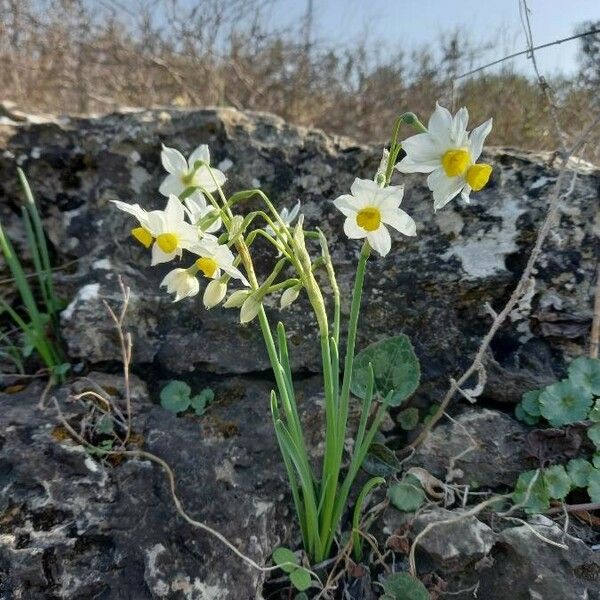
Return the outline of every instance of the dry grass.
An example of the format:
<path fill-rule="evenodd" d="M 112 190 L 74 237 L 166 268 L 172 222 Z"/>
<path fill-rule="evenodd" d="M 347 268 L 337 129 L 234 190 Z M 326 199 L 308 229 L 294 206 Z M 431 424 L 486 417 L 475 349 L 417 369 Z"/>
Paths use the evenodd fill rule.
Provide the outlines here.
<path fill-rule="evenodd" d="M 317 126 L 331 132 L 348 135 L 362 141 L 384 141 L 396 113 L 409 109 L 424 115 L 430 113 L 434 99 L 468 105 L 476 123 L 492 114 L 496 122 L 490 143 L 540 150 L 557 147 L 538 82 L 513 71 L 508 62 L 502 71 L 484 72 L 461 80 L 453 92 L 452 78 L 501 52 L 492 39 L 489 48 L 473 45 L 460 31 L 439 38 L 435 48 L 420 49 L 409 53 L 380 51 L 378 56 L 366 41 L 349 49 L 328 47 L 312 41 L 308 22 L 300 23 L 296 31 L 274 31 L 268 25 L 268 12 L 275 0 L 101 0 L 91 3 L 84 0 L 0 0 L 0 83 L 3 100 L 12 100 L 22 110 L 78 114 L 110 112 L 126 106 L 204 106 L 223 105 L 274 112 L 294 123 Z M 576 134 L 588 119 L 599 81 L 596 64 L 600 35 L 583 38 L 581 72 L 570 80 L 551 81 L 561 122 L 568 138 Z M 598 162 L 598 138 L 584 149 L 587 158 Z"/>

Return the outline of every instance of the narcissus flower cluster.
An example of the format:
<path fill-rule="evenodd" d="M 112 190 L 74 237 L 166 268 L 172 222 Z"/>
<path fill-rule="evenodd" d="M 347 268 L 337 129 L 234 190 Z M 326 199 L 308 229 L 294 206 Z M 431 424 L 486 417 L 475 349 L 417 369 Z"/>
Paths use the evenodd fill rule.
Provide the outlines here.
<path fill-rule="evenodd" d="M 413 113 L 405 113 L 396 119 L 389 148 L 385 149 L 374 179 L 355 178 L 349 191 L 331 202 L 344 216 L 343 232 L 350 240 L 362 240 L 352 294 L 339 288 L 328 239 L 322 228 L 306 229 L 300 201 L 279 210 L 260 189 L 248 189 L 229 194 L 225 192 L 226 176 L 212 165 L 209 149 L 204 145 L 198 146 L 187 158 L 176 149 L 163 146 L 160 160 L 167 173 L 158 190 L 167 199 L 163 210 L 146 210 L 140 205 L 115 201 L 115 205 L 138 220 L 130 235 L 149 252 L 151 265 L 176 262 L 160 283 L 176 302 L 198 295 L 204 285 L 202 300 L 206 309 L 217 306 L 238 309 L 242 324 L 257 319 L 272 368 L 276 387 L 271 394 L 271 413 L 276 436 L 289 480 L 305 550 L 311 562 L 321 563 L 333 554 L 333 548 L 343 536 L 339 532 L 360 469 L 374 440 L 393 394 L 386 394 L 373 412 L 375 373 L 370 362 L 363 400 L 363 415 L 354 444 L 347 448 L 348 421 L 359 317 L 366 270 L 374 252 L 384 258 L 392 249 L 392 235 L 417 236 L 417 223 L 400 207 L 405 195 L 404 185 L 390 185 L 394 172 L 428 174 L 427 183 L 433 194 L 433 209 L 439 210 L 459 194 L 468 203 L 470 194 L 486 187 L 493 167 L 479 161 L 486 136 L 491 131 L 491 119 L 469 133 L 467 109 L 462 108 L 453 116 L 438 104 L 426 129 Z M 264 302 L 276 295 L 280 309 L 287 309 L 302 296 L 314 315 L 322 361 L 325 433 L 322 466 L 317 473 L 297 405 L 288 337 L 283 321 L 272 327 Z M 254 265 L 255 244 L 270 245 L 273 266 L 265 269 L 262 247 L 260 270 Z M 353 523 L 360 523 L 361 501 L 381 479 L 377 477 L 366 482 L 356 504 Z M 415 127 L 417 134 L 401 142 L 398 138 L 401 125 Z M 344 314 L 341 303 L 349 299 L 350 312 Z M 354 545 L 359 537 L 354 531 L 349 537 Z M 345 356 L 341 357 L 342 339 Z"/>

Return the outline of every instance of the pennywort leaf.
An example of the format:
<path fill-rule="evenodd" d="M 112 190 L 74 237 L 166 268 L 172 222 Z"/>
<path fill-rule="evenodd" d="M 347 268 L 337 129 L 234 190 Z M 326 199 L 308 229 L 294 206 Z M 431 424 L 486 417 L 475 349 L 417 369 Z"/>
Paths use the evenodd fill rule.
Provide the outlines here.
<path fill-rule="evenodd" d="M 581 356 L 571 362 L 568 369 L 570 381 L 576 386 L 586 388 L 591 394 L 600 395 L 600 359 Z"/>
<path fill-rule="evenodd" d="M 166 409 L 176 414 L 185 411 L 190 405 L 191 400 L 190 399 L 191 388 L 185 382 L 177 380 L 172 380 L 160 391 L 161 406 Z"/>
<path fill-rule="evenodd" d="M 578 421 L 585 419 L 592 404 L 593 400 L 591 392 L 584 388 L 576 386 L 569 380 L 565 380 L 546 387 L 540 395 L 539 399 L 541 415 L 548 420 L 553 427 L 560 427 Z"/>

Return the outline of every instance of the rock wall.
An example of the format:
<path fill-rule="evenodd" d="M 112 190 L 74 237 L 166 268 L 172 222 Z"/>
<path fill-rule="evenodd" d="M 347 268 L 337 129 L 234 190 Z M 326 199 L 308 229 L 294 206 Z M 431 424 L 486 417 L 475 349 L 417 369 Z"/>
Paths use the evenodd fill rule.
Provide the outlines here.
<path fill-rule="evenodd" d="M 59 275 L 60 285 L 69 304 L 62 318 L 70 356 L 91 365 L 119 359 L 119 351 L 100 298 L 118 299 L 117 274 L 133 289 L 129 321 L 134 329 L 135 364 L 149 364 L 174 372 L 251 373 L 268 369 L 266 354 L 261 351 L 257 327 L 238 327 L 236 311 L 203 310 L 200 298 L 175 304 L 157 287 L 170 265 L 149 269 L 149 254 L 130 239 L 131 219 L 111 206 L 110 200 L 136 201 L 149 209 L 164 205 L 156 190 L 163 174 L 159 159 L 160 142 L 188 151 L 200 143 L 209 143 L 215 163 L 227 169 L 229 191 L 260 185 L 278 205 L 292 205 L 299 198 L 309 226 L 321 226 L 332 242 L 346 313 L 359 244 L 347 241 L 342 231 L 342 217 L 328 201 L 347 191 L 355 176 L 371 177 L 378 165 L 380 149 L 289 125 L 274 116 L 223 109 L 196 111 L 150 111 L 112 115 L 101 119 L 1 127 L 0 190 L 2 222 L 15 220 L 19 197 L 14 169 L 17 164 L 25 170 L 39 200 L 58 263 L 76 260 L 69 273 Z M 434 215 L 424 176 L 403 177 L 407 189 L 403 206 L 418 222 L 418 238 L 397 240 L 387 258 L 373 260 L 367 279 L 360 345 L 403 330 L 412 337 L 423 364 L 425 381 L 446 380 L 467 358 L 490 321 L 484 304 L 500 307 L 516 282 L 530 249 L 558 172 L 544 158 L 508 150 L 490 150 L 485 158 L 495 166 L 491 184 L 467 206 L 454 202 Z M 560 365 L 560 353 L 577 353 L 590 324 L 593 270 L 600 250 L 598 198 L 600 170 L 580 164 L 574 192 L 561 208 L 561 221 L 545 247 L 532 294 L 512 316 L 513 323 L 502 331 L 493 347 L 497 364 L 490 387 L 500 400 L 510 400 L 533 380 L 550 376 Z M 318 371 L 320 362 L 305 302 L 298 302 L 284 314 L 290 335 L 293 366 L 298 371 Z M 264 255 L 264 264 L 271 264 L 272 257 Z"/>
<path fill-rule="evenodd" d="M 131 219 L 111 206 L 110 199 L 137 202 L 150 209 L 164 204 L 156 191 L 163 174 L 159 160 L 160 142 L 188 151 L 200 143 L 209 143 L 216 164 L 227 170 L 229 191 L 260 185 L 278 205 L 291 205 L 300 199 L 308 224 L 321 227 L 331 240 L 346 313 L 359 244 L 345 240 L 341 217 L 328 201 L 347 191 L 355 176 L 371 177 L 379 163 L 380 149 L 289 125 L 274 116 L 221 109 L 197 111 L 144 111 L 92 119 L 0 124 L 0 217 L 22 252 L 26 250 L 18 219 L 20 196 L 14 167 L 23 167 L 37 196 L 57 264 L 70 263 L 56 278 L 67 305 L 62 314 L 63 335 L 76 370 L 117 371 L 121 352 L 101 299 L 119 303 L 118 274 L 133 290 L 127 322 L 134 339 L 133 369 L 144 381 L 134 379 L 134 429 L 147 450 L 157 453 L 173 466 L 183 504 L 192 515 L 216 527 L 261 564 L 277 545 L 297 543 L 288 495 L 268 412 L 269 368 L 256 325 L 238 326 L 237 311 L 203 310 L 200 298 L 175 304 L 157 287 L 169 266 L 149 268 L 149 255 L 130 239 Z M 264 575 L 244 566 L 213 539 L 188 527 L 174 512 L 163 472 L 146 461 L 129 460 L 115 467 L 101 463 L 63 437 L 52 408 L 36 409 L 41 386 L 33 385 L 18 394 L 0 394 L 0 598 L 220 599 L 260 598 Z M 423 367 L 423 384 L 411 403 L 426 407 L 468 359 L 491 320 L 485 303 L 497 308 L 507 299 L 527 258 L 557 173 L 545 156 L 492 148 L 485 158 L 495 166 L 491 184 L 466 207 L 455 201 L 435 215 L 423 176 L 407 176 L 404 207 L 418 222 L 418 237 L 396 241 L 388 258 L 373 260 L 368 273 L 359 345 L 404 331 L 412 338 Z M 498 335 L 488 359 L 489 382 L 479 407 L 457 410 L 456 420 L 437 429 L 412 460 L 442 479 L 452 464 L 455 482 L 476 483 L 483 489 L 510 488 L 527 461 L 522 442 L 528 430 L 497 407 L 518 401 L 522 392 L 559 376 L 566 358 L 581 352 L 591 321 L 592 278 L 600 252 L 600 170 L 578 163 L 573 194 L 562 204 L 560 221 L 547 242 L 535 276 L 535 287 Z M 474 517 L 426 540 L 419 554 L 420 566 L 430 562 L 459 600 L 473 597 L 457 591 L 479 583 L 485 600 L 527 599 L 600 598 L 600 562 L 581 540 L 560 535 L 548 521 L 496 532 Z M 310 446 L 319 454 L 320 406 L 319 358 L 305 301 L 301 300 L 286 312 L 294 369 L 301 379 L 302 417 L 313 437 Z M 156 405 L 159 386 L 174 375 L 211 383 L 217 394 L 216 406 L 204 417 L 173 417 Z M 122 396 L 120 376 L 95 373 L 90 376 L 117 397 Z M 54 392 L 71 418 L 81 414 L 81 407 L 64 402 L 78 382 Z M 477 440 L 479 450 L 454 461 L 466 438 Z M 382 537 L 396 530 L 398 513 L 387 511 Z M 539 534 L 567 545 L 567 550 L 545 544 Z M 416 527 L 448 515 L 432 511 Z M 263 247 L 259 262 L 265 268 L 272 258 Z M 280 316 L 276 306 L 268 306 L 274 319 Z M 453 539 L 463 540 L 454 552 Z"/>

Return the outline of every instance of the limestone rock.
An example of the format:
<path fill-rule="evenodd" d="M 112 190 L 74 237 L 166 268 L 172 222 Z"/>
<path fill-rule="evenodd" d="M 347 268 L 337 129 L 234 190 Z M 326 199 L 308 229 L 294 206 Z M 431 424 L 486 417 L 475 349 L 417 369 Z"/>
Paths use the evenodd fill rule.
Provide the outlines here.
<path fill-rule="evenodd" d="M 138 111 L 92 119 L 69 119 L 49 123 L 0 125 L 0 217 L 9 226 L 14 223 L 19 194 L 14 171 L 17 164 L 24 168 L 37 195 L 58 263 L 77 259 L 73 272 L 61 275 L 60 290 L 70 304 L 63 314 L 64 334 L 71 358 L 95 364 L 119 359 L 114 332 L 100 299 L 118 300 L 117 274 L 132 287 L 131 323 L 135 349 L 134 362 L 182 373 L 192 370 L 234 373 L 261 372 L 269 367 L 256 326 L 238 327 L 236 311 L 202 309 L 200 298 L 175 304 L 157 287 L 169 266 L 149 268 L 149 253 L 131 240 L 132 219 L 109 204 L 112 199 L 139 203 L 150 209 L 165 205 L 156 190 L 164 174 L 159 159 L 161 141 L 187 152 L 200 143 L 209 143 L 214 163 L 227 170 L 229 192 L 259 184 L 278 206 L 290 206 L 300 198 L 308 227 L 320 226 L 331 239 L 346 314 L 359 245 L 342 235 L 342 217 L 329 201 L 348 190 L 355 176 L 373 177 L 382 149 L 290 125 L 272 115 L 218 109 L 188 111 Z M 423 175 L 401 177 L 407 188 L 403 206 L 418 222 L 418 237 L 397 239 L 387 259 L 374 259 L 368 273 L 359 347 L 392 333 L 405 332 L 412 338 L 423 366 L 423 382 L 441 385 L 467 361 L 490 320 L 484 305 L 501 306 L 514 286 L 542 217 L 556 172 L 541 156 L 499 149 L 489 150 L 486 159 L 495 166 L 490 187 L 474 196 L 468 207 L 456 200 L 435 215 Z M 560 357 L 576 352 L 591 318 L 592 279 L 597 251 L 597 208 L 598 170 L 586 165 L 562 209 L 560 226 L 545 246 L 531 295 L 516 309 L 492 346 L 493 357 L 501 368 L 490 371 L 489 393 L 513 404 L 532 382 L 551 379 L 561 372 Z M 286 312 L 293 367 L 296 371 L 320 371 L 320 359 L 306 300 L 299 301 Z M 259 245 L 259 268 L 263 271 L 273 258 Z M 280 317 L 274 298 L 267 307 L 274 321 Z M 577 327 L 555 325 L 577 322 Z"/>
<path fill-rule="evenodd" d="M 454 421 L 443 421 L 433 430 L 408 463 L 411 466 L 421 466 L 437 477 L 443 480 L 449 475 L 453 482 L 479 487 L 496 487 L 500 485 L 513 486 L 520 473 L 527 469 L 524 439 L 528 431 L 526 427 L 504 413 L 498 411 L 475 407 L 466 410 L 456 417 Z"/>

